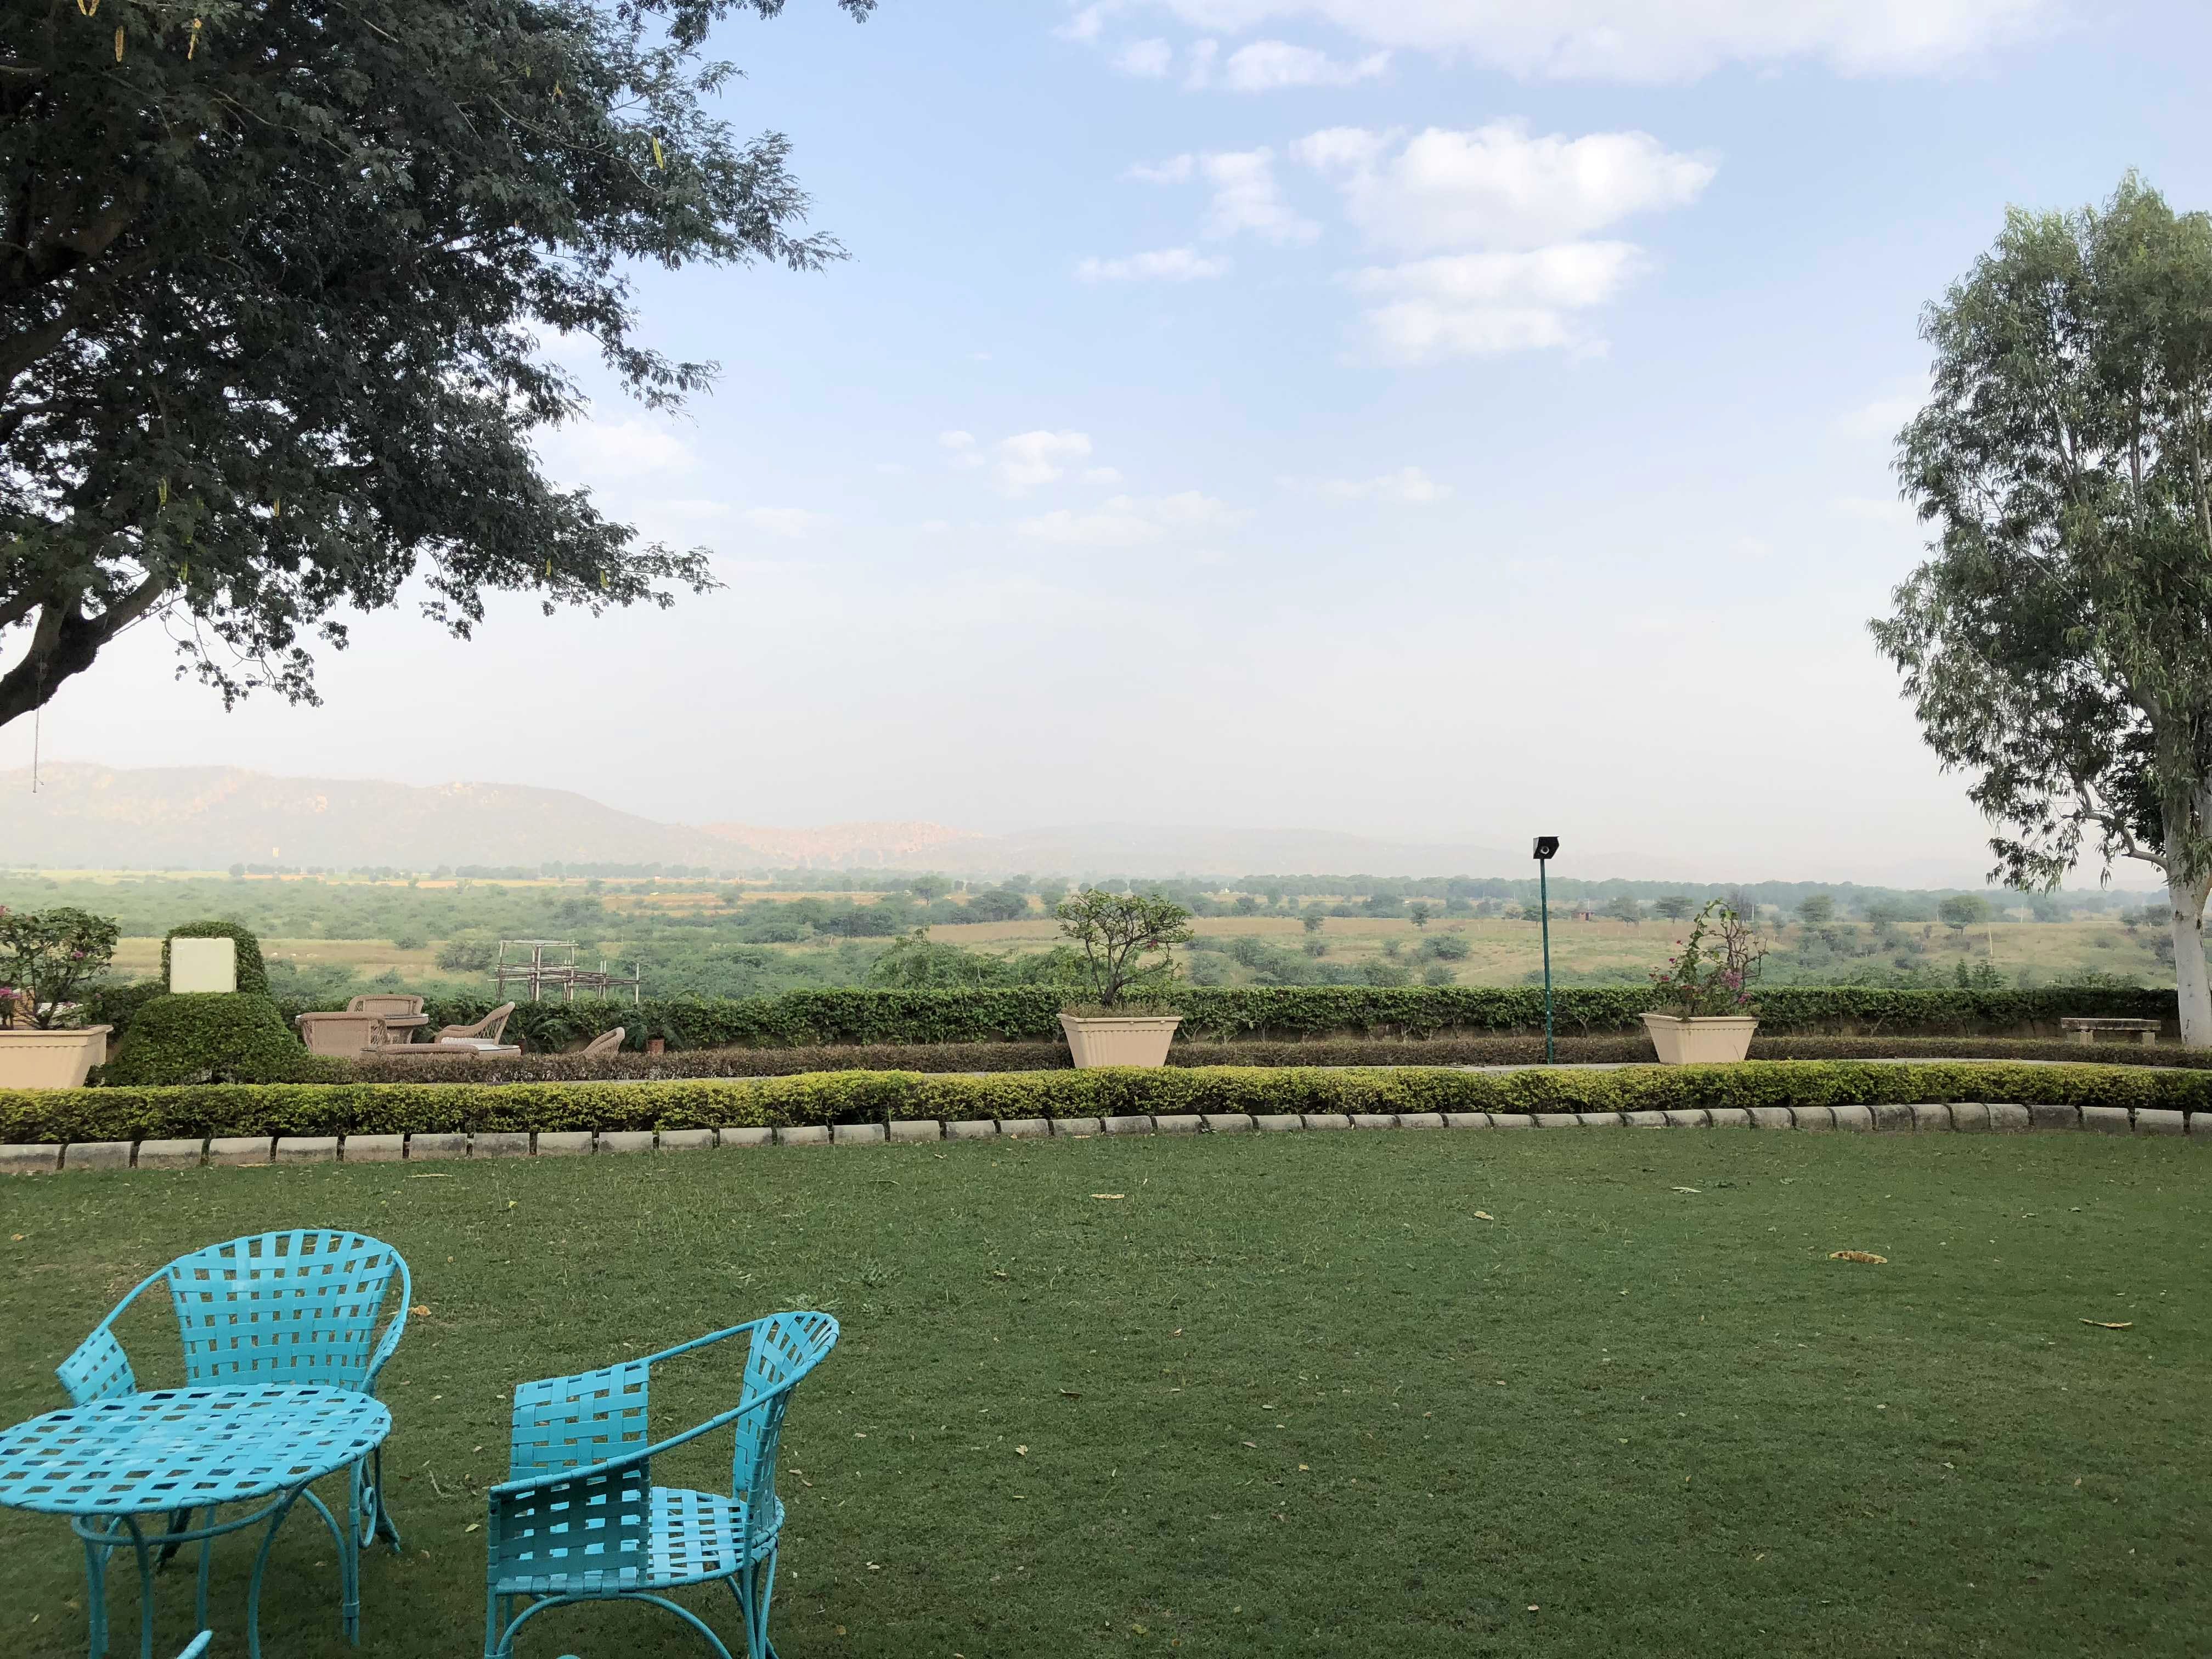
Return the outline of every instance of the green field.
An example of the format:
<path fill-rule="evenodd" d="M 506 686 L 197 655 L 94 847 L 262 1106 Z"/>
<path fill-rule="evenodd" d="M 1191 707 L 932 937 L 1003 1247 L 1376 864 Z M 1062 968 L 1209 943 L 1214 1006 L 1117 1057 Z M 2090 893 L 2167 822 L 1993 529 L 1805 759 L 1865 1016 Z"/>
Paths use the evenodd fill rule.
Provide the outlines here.
<path fill-rule="evenodd" d="M 5 1186 L 3 1421 L 61 1403 L 49 1370 L 140 1274 L 185 1248 L 270 1225 L 352 1225 L 393 1241 L 414 1265 L 417 1313 L 386 1378 L 398 1425 L 388 1466 L 408 1553 L 366 1565 L 362 1654 L 419 1659 L 480 1650 L 483 1488 L 504 1474 L 507 1390 L 516 1380 L 591 1367 L 786 1305 L 835 1310 L 845 1340 L 800 1392 L 785 1436 L 786 1545 L 775 1633 L 787 1659 L 1068 1654 L 1524 1656 L 2203 1655 L 2212 1627 L 2212 1453 L 2202 1431 L 2212 1323 L 2203 1292 L 2212 1229 L 2201 1146 L 2080 1136 L 1832 1136 L 1718 1131 L 1209 1137 L 23 1177 Z M 0 1511 L 0 1650 L 36 1659 L 82 1652 L 82 1569 L 62 1522 Z M 341 1656 L 327 1547 L 295 1516 L 270 1570 L 269 1651 Z M 525 1656 L 698 1653 L 665 1614 L 620 1608 L 548 1616 L 524 1640 Z M 694 1420 L 730 1398 L 730 1375 L 705 1367 L 655 1384 L 656 1429 Z M 218 1558 L 216 1615 L 234 1655 L 249 1548 L 235 1540 Z M 157 1308 L 125 1337 L 149 1382 L 173 1381 L 173 1338 Z M 165 1586 L 164 1649 L 182 1645 L 191 1587 L 184 1573 Z M 655 1471 L 672 1485 L 711 1480 L 710 1450 Z M 113 1591 L 119 1639 L 133 1631 L 136 1589 Z M 694 1603 L 734 1634 L 726 1595 Z M 1887 1255 L 1880 1267 L 1829 1260 L 1844 1248 Z"/>

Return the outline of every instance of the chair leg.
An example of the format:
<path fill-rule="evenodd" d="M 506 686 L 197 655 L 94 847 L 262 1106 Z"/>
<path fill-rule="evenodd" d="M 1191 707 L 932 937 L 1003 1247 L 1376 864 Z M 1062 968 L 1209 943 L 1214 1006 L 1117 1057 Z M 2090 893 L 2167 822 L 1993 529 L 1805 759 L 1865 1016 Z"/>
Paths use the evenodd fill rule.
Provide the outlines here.
<path fill-rule="evenodd" d="M 403 1553 L 401 1537 L 390 1510 L 381 1475 L 381 1446 L 353 1468 L 353 1480 L 356 1504 L 362 1515 L 356 1527 L 360 1549 L 372 1549 L 380 1533 L 388 1539 L 394 1554 Z"/>
<path fill-rule="evenodd" d="M 105 1567 L 109 1547 L 86 1537 L 83 1540 L 88 1592 L 90 1659 L 101 1659 L 107 1648 L 107 1626 Z"/>
<path fill-rule="evenodd" d="M 757 1563 L 733 1576 L 729 1582 L 738 1601 L 744 1623 L 749 1659 L 775 1659 L 775 1652 L 768 1633 L 776 1554 L 773 1547 Z"/>

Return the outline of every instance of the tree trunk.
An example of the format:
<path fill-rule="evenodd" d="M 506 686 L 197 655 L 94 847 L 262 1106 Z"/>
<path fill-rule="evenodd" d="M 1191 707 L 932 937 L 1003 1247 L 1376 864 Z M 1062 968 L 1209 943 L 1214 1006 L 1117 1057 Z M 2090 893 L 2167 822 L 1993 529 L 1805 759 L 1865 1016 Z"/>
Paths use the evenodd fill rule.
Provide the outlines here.
<path fill-rule="evenodd" d="M 2205 891 L 2200 884 L 2170 880 L 2168 889 L 2182 1044 L 2191 1048 L 2212 1048 L 2212 978 L 2209 978 L 2203 927 Z"/>

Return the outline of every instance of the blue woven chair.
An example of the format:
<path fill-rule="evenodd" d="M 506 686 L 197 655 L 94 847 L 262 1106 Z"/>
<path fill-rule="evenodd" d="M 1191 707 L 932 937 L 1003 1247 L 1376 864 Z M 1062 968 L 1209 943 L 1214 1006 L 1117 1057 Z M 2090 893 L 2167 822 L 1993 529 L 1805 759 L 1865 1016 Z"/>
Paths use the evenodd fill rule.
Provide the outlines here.
<path fill-rule="evenodd" d="M 600 1370 L 525 1383 L 514 1390 L 509 1479 L 489 1491 L 486 1659 L 509 1659 L 518 1630 L 537 1614 L 572 1603 L 622 1599 L 646 1601 L 673 1613 L 700 1632 L 720 1659 L 731 1659 L 731 1650 L 700 1617 L 659 1592 L 719 1580 L 729 1583 L 744 1617 L 748 1659 L 775 1659 L 767 1629 L 783 1508 L 773 1488 L 779 1433 L 793 1388 L 836 1345 L 839 1326 L 824 1312 L 783 1312 Z M 654 1364 L 742 1335 L 750 1339 L 739 1404 L 695 1427 L 647 1444 L 648 1376 Z M 724 1428 L 735 1431 L 730 1496 L 650 1485 L 653 1458 Z"/>
<path fill-rule="evenodd" d="M 332 1387 L 374 1395 L 377 1376 L 398 1344 L 411 1299 L 411 1275 L 392 1247 L 358 1233 L 303 1230 L 241 1237 L 179 1257 L 136 1285 L 56 1370 L 76 1405 L 136 1394 L 139 1384 L 112 1326 L 137 1297 L 157 1281 L 167 1280 L 177 1318 L 188 1387 Z M 401 1537 L 383 1500 L 380 1449 L 352 1468 L 349 1533 L 356 1550 L 371 1545 L 380 1529 L 398 1553 Z M 383 1305 L 395 1273 L 400 1285 L 397 1308 L 372 1349 Z M 190 1531 L 191 1510 L 173 1517 L 173 1531 Z"/>

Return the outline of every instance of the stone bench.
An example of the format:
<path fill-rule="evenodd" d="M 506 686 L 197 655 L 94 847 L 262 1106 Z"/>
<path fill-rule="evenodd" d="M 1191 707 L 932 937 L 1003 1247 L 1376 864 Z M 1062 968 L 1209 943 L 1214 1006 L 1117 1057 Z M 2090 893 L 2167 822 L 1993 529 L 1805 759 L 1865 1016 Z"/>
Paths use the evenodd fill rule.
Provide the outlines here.
<path fill-rule="evenodd" d="M 2094 1043 L 2099 1032 L 2135 1033 L 2142 1045 L 2154 1045 L 2164 1025 L 2160 1020 L 2139 1018 L 2069 1017 L 2060 1019 L 2061 1028 L 2073 1042 L 2085 1045 Z"/>

